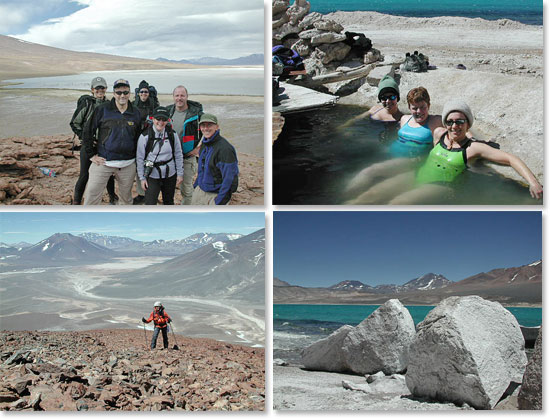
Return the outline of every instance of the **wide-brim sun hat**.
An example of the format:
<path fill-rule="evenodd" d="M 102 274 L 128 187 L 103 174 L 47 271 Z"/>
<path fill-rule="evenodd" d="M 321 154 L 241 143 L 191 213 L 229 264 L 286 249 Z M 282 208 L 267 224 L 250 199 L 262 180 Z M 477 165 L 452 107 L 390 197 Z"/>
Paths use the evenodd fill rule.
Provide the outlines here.
<path fill-rule="evenodd" d="M 472 112 L 470 108 L 466 102 L 462 99 L 453 99 L 446 102 L 443 109 L 442 116 L 442 121 L 444 126 L 446 121 L 449 114 L 453 112 L 461 112 L 465 116 L 468 121 L 469 127 L 473 127 L 472 126 L 474 122 L 474 117 Z"/>

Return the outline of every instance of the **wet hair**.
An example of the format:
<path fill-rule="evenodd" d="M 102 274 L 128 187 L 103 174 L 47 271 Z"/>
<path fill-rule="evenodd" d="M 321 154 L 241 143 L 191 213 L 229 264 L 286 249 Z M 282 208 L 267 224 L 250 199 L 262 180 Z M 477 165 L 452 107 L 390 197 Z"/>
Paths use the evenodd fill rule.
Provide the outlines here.
<path fill-rule="evenodd" d="M 423 101 L 430 105 L 430 97 L 426 88 L 425 88 L 421 86 L 420 87 L 414 88 L 409 91 L 407 95 L 407 101 L 408 105 L 409 105 Z"/>

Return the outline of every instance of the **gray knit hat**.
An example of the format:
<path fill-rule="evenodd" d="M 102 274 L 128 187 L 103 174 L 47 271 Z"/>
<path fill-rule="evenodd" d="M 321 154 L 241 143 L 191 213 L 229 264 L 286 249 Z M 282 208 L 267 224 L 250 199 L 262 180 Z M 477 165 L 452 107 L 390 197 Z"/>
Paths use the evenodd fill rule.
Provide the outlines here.
<path fill-rule="evenodd" d="M 464 100 L 460 99 L 452 99 L 445 103 L 442 114 L 442 121 L 444 125 L 448 115 L 453 111 L 457 111 L 463 113 L 466 117 L 468 121 L 469 127 L 471 128 L 474 122 L 473 114 L 469 106 Z"/>

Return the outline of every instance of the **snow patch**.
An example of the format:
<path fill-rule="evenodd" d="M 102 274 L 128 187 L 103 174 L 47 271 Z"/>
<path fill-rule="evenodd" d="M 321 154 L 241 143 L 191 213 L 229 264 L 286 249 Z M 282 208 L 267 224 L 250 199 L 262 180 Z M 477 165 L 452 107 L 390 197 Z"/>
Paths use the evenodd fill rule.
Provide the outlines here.
<path fill-rule="evenodd" d="M 51 243 L 47 242 L 42 249 L 42 251 L 45 251 L 49 248 L 50 244 Z"/>
<path fill-rule="evenodd" d="M 531 264 L 527 265 L 530 266 L 535 266 L 539 265 L 542 261 L 539 261 L 535 262 Z"/>
<path fill-rule="evenodd" d="M 509 283 L 513 282 L 516 278 L 518 275 L 518 273 L 517 273 L 513 276 L 514 277 L 510 279 Z"/>

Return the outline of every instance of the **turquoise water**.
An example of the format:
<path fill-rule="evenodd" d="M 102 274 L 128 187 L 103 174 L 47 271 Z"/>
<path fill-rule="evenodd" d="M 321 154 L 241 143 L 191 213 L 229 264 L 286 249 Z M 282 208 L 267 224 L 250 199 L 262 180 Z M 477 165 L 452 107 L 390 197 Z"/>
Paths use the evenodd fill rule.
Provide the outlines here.
<path fill-rule="evenodd" d="M 274 318 L 274 330 L 278 323 L 291 322 L 310 322 L 315 323 L 322 322 L 338 324 L 342 325 L 347 324 L 354 326 L 358 324 L 376 310 L 381 305 L 300 305 L 274 304 L 273 308 Z M 530 327 L 542 325 L 542 308 L 520 307 L 506 307 L 516 318 L 521 325 Z M 422 321 L 426 316 L 435 306 L 406 306 L 416 324 Z"/>
<path fill-rule="evenodd" d="M 301 364 L 300 354 L 302 349 L 327 336 L 345 324 L 355 326 L 375 311 L 380 305 L 305 305 L 273 304 L 273 357 L 283 359 L 291 363 Z M 523 308 L 511 307 L 507 308 L 516 318 L 520 325 L 531 327 L 542 325 L 542 308 Z M 416 324 L 422 321 L 435 306 L 406 306 Z"/>
<path fill-rule="evenodd" d="M 532 25 L 543 25 L 543 2 L 539 0 L 463 0 L 459 1 L 453 0 L 311 0 L 311 10 L 323 13 L 330 13 L 338 10 L 345 11 L 371 11 L 402 16 L 421 17 L 452 16 L 457 16 L 473 18 L 479 17 L 489 20 L 493 20 L 505 18 Z"/>
<path fill-rule="evenodd" d="M 176 85 L 184 85 L 191 95 L 205 94 L 210 95 L 264 96 L 264 74 L 263 67 L 232 68 L 219 67 L 218 68 L 181 69 L 145 70 L 104 71 L 87 72 L 75 75 L 8 80 L 7 83 L 22 83 L 11 87 L 89 90 L 90 81 L 93 77 L 100 76 L 104 77 L 108 84 L 108 92 L 112 92 L 112 85 L 115 80 L 123 78 L 128 80 L 132 90 L 139 85 L 140 81 L 144 79 L 154 86 L 160 94 L 171 94 Z"/>

